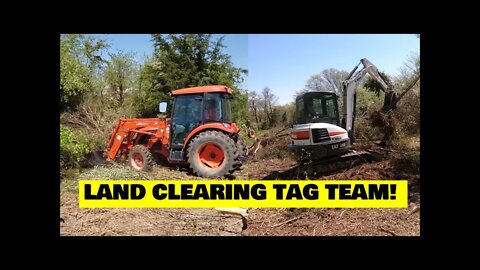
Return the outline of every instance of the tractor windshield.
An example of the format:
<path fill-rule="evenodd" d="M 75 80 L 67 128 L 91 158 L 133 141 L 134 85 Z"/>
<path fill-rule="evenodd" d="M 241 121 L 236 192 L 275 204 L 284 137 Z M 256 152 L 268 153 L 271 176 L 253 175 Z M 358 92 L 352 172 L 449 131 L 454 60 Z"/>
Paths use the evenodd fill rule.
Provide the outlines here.
<path fill-rule="evenodd" d="M 231 111 L 231 95 L 222 93 L 206 93 L 204 103 L 204 122 L 217 122 L 230 123 L 232 122 Z"/>
<path fill-rule="evenodd" d="M 297 97 L 296 102 L 296 123 L 300 124 L 309 123 L 328 123 L 333 124 L 339 126 L 339 120 L 337 98 L 336 94 L 332 93 L 318 92 L 308 92 L 301 96 Z"/>

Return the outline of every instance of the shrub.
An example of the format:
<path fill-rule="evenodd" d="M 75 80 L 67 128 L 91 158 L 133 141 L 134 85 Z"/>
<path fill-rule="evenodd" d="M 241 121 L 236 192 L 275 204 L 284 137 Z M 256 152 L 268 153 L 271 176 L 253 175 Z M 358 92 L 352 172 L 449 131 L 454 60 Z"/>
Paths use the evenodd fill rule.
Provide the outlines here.
<path fill-rule="evenodd" d="M 355 119 L 355 138 L 359 139 L 370 140 L 378 139 L 379 135 L 378 136 L 378 131 L 374 128 L 368 120 L 362 117 L 359 117 Z"/>
<path fill-rule="evenodd" d="M 72 168 L 77 167 L 84 155 L 91 151 L 86 138 L 79 134 L 74 134 L 73 130 L 70 128 L 61 124 L 60 127 L 60 166 L 63 168 Z"/>

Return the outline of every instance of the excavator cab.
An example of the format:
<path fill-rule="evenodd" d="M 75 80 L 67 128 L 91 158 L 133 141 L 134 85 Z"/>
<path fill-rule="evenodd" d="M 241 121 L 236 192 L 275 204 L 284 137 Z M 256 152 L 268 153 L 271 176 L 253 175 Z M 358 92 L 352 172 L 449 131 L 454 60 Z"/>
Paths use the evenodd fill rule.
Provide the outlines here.
<path fill-rule="evenodd" d="M 333 92 L 308 92 L 302 95 L 301 95 L 296 98 L 296 115 L 295 124 L 316 123 L 327 123 L 339 126 L 339 116 L 337 99 L 337 95 Z"/>

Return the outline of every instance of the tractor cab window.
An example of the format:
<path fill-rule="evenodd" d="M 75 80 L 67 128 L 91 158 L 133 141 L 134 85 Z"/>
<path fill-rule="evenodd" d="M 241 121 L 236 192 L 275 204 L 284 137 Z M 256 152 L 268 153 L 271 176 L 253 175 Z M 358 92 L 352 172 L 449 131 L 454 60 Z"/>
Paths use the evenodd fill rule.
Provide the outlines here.
<path fill-rule="evenodd" d="M 194 94 L 192 95 L 185 95 L 177 96 L 175 100 L 172 117 L 172 121 L 171 128 L 172 132 L 171 135 L 172 145 L 175 146 L 183 145 L 184 142 L 189 133 L 202 122 L 201 114 L 202 94 Z"/>
<path fill-rule="evenodd" d="M 219 93 L 206 93 L 205 95 L 203 112 L 204 118 L 204 123 L 214 122 L 232 123 L 231 116 L 231 104 L 230 102 L 231 96 L 227 94 Z"/>

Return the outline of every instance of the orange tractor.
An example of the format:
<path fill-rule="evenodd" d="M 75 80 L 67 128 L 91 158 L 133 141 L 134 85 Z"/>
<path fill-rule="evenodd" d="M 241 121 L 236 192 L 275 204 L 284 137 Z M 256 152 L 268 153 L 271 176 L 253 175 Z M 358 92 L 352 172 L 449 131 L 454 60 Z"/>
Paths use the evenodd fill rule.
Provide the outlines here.
<path fill-rule="evenodd" d="M 146 118 L 120 119 L 111 136 L 104 154 L 108 160 L 113 160 L 118 156 L 124 159 L 128 159 L 128 163 L 135 169 L 142 171 L 150 170 L 157 159 L 163 159 L 172 164 L 188 164 L 195 174 L 202 177 L 213 178 L 221 177 L 240 168 L 247 152 L 244 142 L 239 136 L 239 130 L 236 123 L 232 122 L 231 107 L 232 89 L 222 85 L 204 86 L 181 89 L 172 92 L 174 99 L 170 117 L 164 118 Z M 158 107 L 160 112 L 166 112 L 167 102 L 161 102 Z"/>

